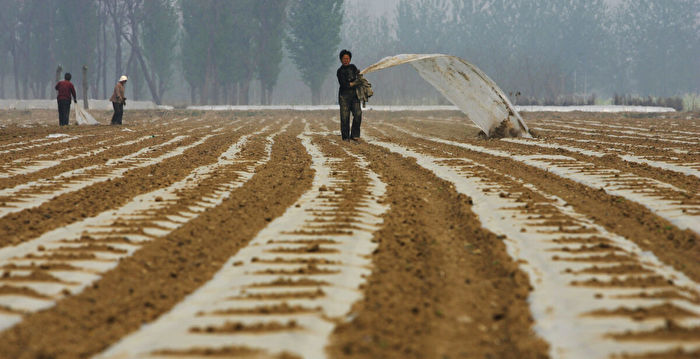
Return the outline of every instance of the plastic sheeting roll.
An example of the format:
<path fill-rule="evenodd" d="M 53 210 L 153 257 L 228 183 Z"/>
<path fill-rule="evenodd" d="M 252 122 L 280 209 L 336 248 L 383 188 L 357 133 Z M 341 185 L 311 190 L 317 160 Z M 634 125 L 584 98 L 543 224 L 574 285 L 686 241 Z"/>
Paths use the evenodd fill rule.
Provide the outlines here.
<path fill-rule="evenodd" d="M 75 118 L 78 125 L 99 125 L 99 123 L 84 109 L 79 105 L 76 104 L 74 107 L 75 107 Z"/>
<path fill-rule="evenodd" d="M 402 54 L 394 56 L 387 57 L 361 71 L 362 75 L 399 65 L 409 63 L 418 71 L 419 75 L 432 85 L 463 112 L 485 133 L 490 137 L 531 137 L 526 124 L 502 91 L 491 79 L 475 66 L 460 58 L 455 56 L 440 54 Z"/>

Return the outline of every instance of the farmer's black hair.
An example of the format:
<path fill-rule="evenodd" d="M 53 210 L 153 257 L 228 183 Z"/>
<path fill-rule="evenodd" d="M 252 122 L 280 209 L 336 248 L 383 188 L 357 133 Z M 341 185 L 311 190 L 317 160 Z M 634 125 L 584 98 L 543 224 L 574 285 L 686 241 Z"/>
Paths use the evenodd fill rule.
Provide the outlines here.
<path fill-rule="evenodd" d="M 342 58 L 344 55 L 348 55 L 352 60 L 352 53 L 346 49 L 344 49 L 340 52 L 339 57 L 339 59 L 342 60 Z"/>
<path fill-rule="evenodd" d="M 64 78 L 65 80 L 70 81 L 72 77 L 72 75 L 71 74 L 67 72 L 66 74 L 65 72 Z"/>

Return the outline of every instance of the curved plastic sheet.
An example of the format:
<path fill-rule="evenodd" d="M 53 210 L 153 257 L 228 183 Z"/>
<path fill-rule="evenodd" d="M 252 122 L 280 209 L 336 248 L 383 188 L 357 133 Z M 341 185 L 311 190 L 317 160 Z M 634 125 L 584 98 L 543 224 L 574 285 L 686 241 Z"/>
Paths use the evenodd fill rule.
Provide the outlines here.
<path fill-rule="evenodd" d="M 450 101 L 459 108 L 480 128 L 490 137 L 531 137 L 527 126 L 505 95 L 491 79 L 475 66 L 458 57 L 440 54 L 402 54 L 394 56 L 387 57 L 361 71 L 364 74 L 407 63 L 410 63 L 422 77 L 439 91 Z"/>
<path fill-rule="evenodd" d="M 87 111 L 76 104 L 76 106 L 74 106 L 75 110 L 75 118 L 78 125 L 99 125 L 99 123 L 95 120 L 93 116 L 88 113 Z"/>

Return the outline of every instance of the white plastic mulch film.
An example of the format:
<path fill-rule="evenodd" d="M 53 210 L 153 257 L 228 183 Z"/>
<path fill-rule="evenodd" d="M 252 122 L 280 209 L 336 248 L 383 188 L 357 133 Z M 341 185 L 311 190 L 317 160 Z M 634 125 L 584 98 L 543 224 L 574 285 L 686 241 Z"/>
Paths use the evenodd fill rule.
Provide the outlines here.
<path fill-rule="evenodd" d="M 441 54 L 402 54 L 394 56 L 387 57 L 361 71 L 361 73 L 366 74 L 379 70 L 403 64 L 410 63 L 426 81 L 432 85 L 463 112 L 481 129 L 490 137 L 531 137 L 527 126 L 505 95 L 491 79 L 475 66 L 458 57 Z"/>
<path fill-rule="evenodd" d="M 84 109 L 79 105 L 76 104 L 74 107 L 75 107 L 75 118 L 78 125 L 99 125 L 99 123 L 95 120 L 93 116 L 91 115 Z"/>

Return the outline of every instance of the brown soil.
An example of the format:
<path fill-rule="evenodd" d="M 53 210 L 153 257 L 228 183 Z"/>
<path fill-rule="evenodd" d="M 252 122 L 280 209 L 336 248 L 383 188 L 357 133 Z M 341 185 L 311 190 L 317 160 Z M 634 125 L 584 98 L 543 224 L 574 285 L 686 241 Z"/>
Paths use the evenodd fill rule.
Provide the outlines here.
<path fill-rule="evenodd" d="M 686 351 L 682 349 L 677 349 L 664 352 L 655 353 L 651 354 L 631 355 L 622 355 L 613 357 L 612 359 L 696 359 L 700 357 L 700 350 L 690 351 Z"/>
<path fill-rule="evenodd" d="M 256 350 L 244 347 L 225 347 L 216 350 L 210 349 L 192 349 L 179 351 L 171 350 L 158 351 L 151 353 L 155 355 L 170 356 L 174 358 L 183 357 L 203 356 L 215 358 L 224 358 L 267 359 L 301 359 L 300 357 L 286 352 L 276 355 L 270 355 L 260 350 Z"/>
<path fill-rule="evenodd" d="M 414 162 L 373 146 L 360 144 L 349 146 L 351 150 L 366 157 L 388 187 L 387 202 L 392 205 L 384 220 L 385 226 L 374 235 L 380 246 L 373 255 L 374 270 L 365 287 L 366 297 L 354 307 L 351 322 L 339 325 L 335 330 L 329 352 L 333 357 L 372 358 L 499 357 L 536 358 L 547 357 L 547 345 L 532 334 L 532 321 L 526 301 L 529 289 L 528 279 L 507 255 L 503 243 L 481 228 L 470 209 L 469 198 L 457 193 L 452 186 L 427 171 L 417 168 Z"/>
<path fill-rule="evenodd" d="M 80 294 L 60 301 L 55 307 L 29 316 L 20 324 L 0 334 L 0 353 L 7 358 L 34 358 L 41 357 L 66 358 L 82 358 L 95 354 L 128 333 L 165 312 L 211 277 L 227 259 L 246 243 L 273 218 L 282 214 L 310 185 L 312 174 L 309 168 L 310 159 L 295 136 L 301 129 L 301 124 L 297 121 L 287 133 L 278 137 L 273 149 L 272 160 L 259 168 L 255 176 L 242 187 L 234 191 L 229 199 L 219 206 L 205 212 L 164 238 L 148 243 L 131 257 L 123 260 L 117 268 L 105 274 L 103 278 Z M 238 206 L 245 199 L 246 206 Z"/>
<path fill-rule="evenodd" d="M 52 200 L 37 207 L 10 214 L 0 218 L 0 245 L 17 244 L 23 241 L 34 238 L 48 231 L 97 214 L 106 210 L 119 207 L 127 202 L 134 196 L 167 186 L 185 177 L 193 168 L 212 162 L 228 147 L 224 145 L 239 137 L 226 133 L 214 137 L 202 144 L 186 151 L 181 155 L 173 157 L 153 165 L 129 171 L 119 178 L 95 184 L 79 190 L 61 195 Z M 195 141 L 190 137 L 185 143 Z"/>
<path fill-rule="evenodd" d="M 621 295 L 615 297 L 625 299 L 629 298 L 632 299 L 678 299 L 687 301 L 694 304 L 700 304 L 700 297 L 695 291 L 685 289 L 680 292 L 677 290 L 664 290 L 652 293 L 646 293 L 642 292 L 635 294 L 625 295 Z"/>
<path fill-rule="evenodd" d="M 0 179 L 0 188 L 10 188 L 26 182 L 33 181 L 43 178 L 51 178 L 64 172 L 84 167 L 116 158 L 122 157 L 145 147 L 157 145 L 172 139 L 173 136 L 169 134 L 162 134 L 153 128 L 148 128 L 143 130 L 125 135 L 124 138 L 114 142 L 116 144 L 130 140 L 134 140 L 147 135 L 154 135 L 154 137 L 129 145 L 114 147 L 104 151 L 96 155 L 63 161 L 59 164 L 30 174 L 24 174 Z M 104 147 L 109 147 L 108 143 L 103 146 L 95 147 L 93 144 L 99 140 L 99 136 L 93 136 L 89 138 L 80 139 L 61 145 L 61 148 L 80 147 L 82 142 L 85 148 L 94 150 Z M 48 151 L 58 150 L 59 148 L 53 149 L 42 146 L 25 153 L 12 154 L 13 157 L 35 156 L 38 154 L 44 154 Z M 114 136 L 114 132 L 103 129 L 100 137 L 107 137 Z M 14 159 L 10 155 L 0 156 L 3 161 L 11 161 Z M 68 154 L 62 155 L 55 159 L 67 158 Z M 153 134 L 158 132 L 158 137 Z"/>
<path fill-rule="evenodd" d="M 627 287 L 642 288 L 651 288 L 672 286 L 672 283 L 662 277 L 657 276 L 643 277 L 636 277 L 633 276 L 622 279 L 614 278 L 614 279 L 607 281 L 598 280 L 594 278 L 586 281 L 575 281 L 571 282 L 572 285 L 596 287 L 608 287 L 623 288 Z"/>
<path fill-rule="evenodd" d="M 453 157 L 465 157 L 487 165 L 499 171 L 521 179 L 525 182 L 534 184 L 550 193 L 563 199 L 577 211 L 587 216 L 610 231 L 633 241 L 645 250 L 651 250 L 663 261 L 683 272 L 696 281 L 700 281 L 700 243 L 700 237 L 689 230 L 681 230 L 664 219 L 654 214 L 644 206 L 606 193 L 557 176 L 510 159 L 473 152 L 457 147 L 419 139 L 403 134 L 388 126 L 381 126 L 382 130 L 391 135 L 390 141 L 412 146 L 422 145 L 426 153 L 442 156 L 448 153 Z M 476 141 L 477 145 L 488 147 L 500 146 L 497 141 Z M 465 139 L 464 142 L 474 142 L 474 139 Z M 700 185 L 694 189 L 699 192 Z"/>
<path fill-rule="evenodd" d="M 24 296 L 27 296 L 39 299 L 51 299 L 45 295 L 39 293 L 30 288 L 24 287 L 20 287 L 0 285 L 0 294 L 20 294 Z"/>
<path fill-rule="evenodd" d="M 548 358 L 548 344 L 534 334 L 527 299 L 531 288 L 527 277 L 506 253 L 503 238 L 483 229 L 471 209 L 471 200 L 412 161 L 365 142 L 341 143 L 339 136 L 313 136 L 313 141 L 326 153 L 346 160 L 333 164 L 349 178 L 363 178 L 344 149 L 364 156 L 388 187 L 385 201 L 391 206 L 374 238 L 379 248 L 372 254 L 373 268 L 363 288 L 365 297 L 354 306 L 346 322 L 338 323 L 327 353 L 336 358 Z M 311 184 L 310 158 L 296 136 L 303 128 L 301 121 L 295 120 L 287 132 L 277 138 L 270 162 L 258 168 L 254 177 L 232 193 L 230 198 L 164 237 L 152 240 L 77 296 L 69 293 L 52 308 L 31 314 L 0 307 L 0 312 L 25 315 L 21 323 L 0 333 L 0 358 L 88 358 L 164 313 L 212 277 L 217 270 L 274 218 L 282 214 Z M 215 135 L 203 144 L 156 165 L 129 171 L 127 175 L 54 198 L 41 206 L 0 218 L 0 247 L 31 240 L 44 233 L 123 204 L 139 194 L 167 186 L 189 174 L 193 168 L 210 163 L 239 138 L 279 119 L 306 118 L 314 130 L 337 129 L 336 111 L 294 113 L 279 111 L 215 112 L 179 111 L 127 111 L 124 126 L 57 127 L 55 111 L 0 111 L 0 151 L 24 146 L 15 143 L 42 139 L 56 132 L 82 136 L 74 141 L 22 149 L 0 155 L 0 169 L 11 168 L 13 160 L 57 159 L 152 134 L 157 136 L 132 145 L 112 147 L 97 155 L 68 161 L 31 174 L 0 178 L 0 189 L 117 158 L 186 134 L 183 145 L 210 134 Z M 550 202 L 514 181 L 483 171 L 460 158 L 470 159 L 565 199 L 574 209 L 613 232 L 630 239 L 695 280 L 700 280 L 700 239 L 689 231 L 682 231 L 641 206 L 513 161 L 406 136 L 388 124 L 395 124 L 415 132 L 520 153 L 534 153 L 532 146 L 476 139 L 477 131 L 457 112 L 409 113 L 366 113 L 364 132 L 438 157 L 502 185 L 500 196 L 517 198 L 530 219 L 541 219 L 563 233 L 589 233 L 593 231 L 555 213 Z M 700 198 L 700 179 L 625 161 L 612 154 L 618 149 L 639 156 L 674 158 L 678 163 L 697 161 L 699 146 L 664 140 L 670 135 L 697 142 L 693 134 L 674 133 L 685 123 L 700 131 L 700 118 L 685 119 L 686 114 L 648 115 L 574 114 L 524 114 L 531 127 L 542 127 L 541 137 L 604 140 L 612 145 L 563 140 L 564 144 L 609 153 L 601 159 L 561 150 L 537 148 L 536 153 L 562 154 L 593 163 L 597 169 L 612 168 L 669 183 L 690 193 L 679 201 L 696 204 Z M 238 176 L 238 172 L 262 157 L 265 136 L 280 127 L 283 121 L 261 136 L 253 136 L 240 153 L 247 162 L 230 165 L 178 194 L 180 199 L 150 213 L 148 219 L 114 223 L 107 238 L 79 238 L 86 247 L 57 250 L 47 250 L 33 256 L 53 261 L 0 267 L 0 292 L 54 300 L 16 282 L 56 281 L 47 270 L 76 271 L 65 259 L 94 259 L 96 254 L 121 252 L 110 244 L 131 242 L 119 233 L 142 233 L 141 226 L 158 227 L 152 222 L 183 210 Z M 553 242 L 570 248 L 550 252 L 554 259 L 588 264 L 572 275 L 609 274 L 619 278 L 603 281 L 578 280 L 579 285 L 599 287 L 657 287 L 657 292 L 632 294 L 624 298 L 680 299 L 699 304 L 698 293 L 651 276 L 631 257 L 617 253 L 614 243 L 603 238 L 578 239 L 566 234 Z M 252 286 L 295 287 L 293 291 L 258 294 L 246 292 L 230 300 L 247 301 L 252 308 L 221 313 L 202 308 L 200 315 L 316 313 L 321 309 L 290 304 L 264 305 L 258 300 L 324 297 L 321 274 L 331 273 L 322 265 L 334 263 L 325 258 L 279 259 L 265 261 L 298 265 L 276 274 L 312 274 L 305 280 L 278 279 L 260 282 Z M 587 315 L 630 318 L 634 320 L 665 319 L 668 325 L 655 331 L 611 333 L 616 340 L 695 340 L 699 329 L 675 323 L 695 315 L 669 302 L 664 305 L 595 311 Z M 245 347 L 228 347 L 215 350 L 201 348 L 153 353 L 174 358 L 191 356 L 296 359 L 292 354 L 273 355 Z M 281 320 L 258 326 L 231 322 L 224 326 L 195 328 L 200 331 L 219 333 L 305 330 L 298 323 Z M 366 186 L 364 178 L 348 185 L 323 187 L 323 196 L 350 209 Z M 355 225 L 351 214 L 342 212 L 297 233 L 330 234 L 345 233 Z M 314 240 L 295 245 L 277 239 L 279 253 L 301 253 L 308 257 L 330 252 L 331 240 Z M 584 126 L 598 129 L 600 136 L 566 132 L 562 125 L 586 119 L 600 122 Z M 699 358 L 700 352 L 676 351 L 618 358 Z M 656 137 L 639 139 L 606 135 L 630 136 L 615 125 L 647 127 Z M 108 124 L 111 111 L 90 111 L 100 122 Z M 29 270 L 29 275 L 9 276 L 12 270 Z M 638 189 L 644 181 L 632 181 L 624 184 Z M 154 156 L 177 145 L 171 145 L 148 154 Z M 162 126 L 164 120 L 191 119 Z M 680 154 L 666 148 L 688 152 Z M 663 193 L 670 198 L 678 193 Z"/>
<path fill-rule="evenodd" d="M 249 325 L 239 322 L 228 322 L 220 326 L 211 326 L 203 328 L 198 327 L 194 327 L 190 329 L 191 332 L 198 333 L 206 332 L 207 333 L 231 333 L 250 332 L 254 333 L 259 332 L 266 332 L 283 331 L 291 329 L 297 329 L 301 327 L 294 321 L 290 321 L 286 323 L 273 322 L 265 323 L 260 323 Z"/>
<path fill-rule="evenodd" d="M 649 307 L 629 308 L 619 308 L 615 310 L 601 310 L 590 312 L 589 315 L 594 316 L 618 316 L 629 317 L 634 320 L 644 320 L 652 318 L 656 318 L 671 319 L 681 317 L 697 317 L 697 315 L 684 309 L 672 304 L 667 303 Z"/>
<path fill-rule="evenodd" d="M 260 306 L 250 309 L 232 309 L 220 311 L 216 311 L 209 313 L 198 313 L 201 315 L 216 315 L 247 314 L 255 315 L 264 314 L 287 314 L 313 312 L 317 311 L 321 308 L 308 308 L 298 305 L 292 306 L 286 303 L 275 305 L 270 305 Z"/>
<path fill-rule="evenodd" d="M 262 351 L 243 347 L 226 347 L 218 350 L 206 349 L 194 349 L 175 351 L 177 350 L 163 350 L 154 352 L 151 354 L 166 356 L 172 356 L 176 358 L 182 356 L 198 356 L 202 355 L 210 357 L 222 357 L 226 358 L 237 357 L 249 357 L 262 354 Z"/>
<path fill-rule="evenodd" d="M 651 178 L 674 185 L 697 195 L 700 187 L 700 179 L 694 176 L 689 176 L 643 164 L 625 161 L 616 156 L 610 155 L 599 157 L 585 155 L 566 150 L 561 150 L 495 141 L 476 141 L 477 144 L 514 151 L 524 154 L 535 152 L 540 153 L 565 155 L 598 165 L 602 167 L 619 168 L 642 177 Z M 697 156 L 700 152 L 697 145 L 685 144 L 672 144 L 677 148 L 689 151 L 686 155 L 664 150 L 669 144 L 663 145 L 647 138 L 637 139 L 630 139 L 615 137 L 603 138 L 608 134 L 625 135 L 612 128 L 601 128 L 601 135 L 592 137 L 579 134 L 564 134 L 568 137 L 627 144 L 625 149 L 631 151 L 638 156 L 654 156 L 659 157 L 664 161 L 668 161 L 672 158 L 678 158 L 687 162 L 697 162 Z M 411 130 L 451 140 L 474 143 L 478 129 L 466 127 L 460 122 L 432 123 L 414 115 L 406 119 L 393 119 L 389 122 Z M 573 121 L 581 119 L 589 120 L 593 119 L 614 125 L 627 125 L 641 127 L 659 127 L 659 118 L 651 118 L 641 123 L 636 123 L 627 121 L 619 115 L 591 114 L 543 114 L 525 113 L 524 117 L 531 128 L 551 119 L 560 117 L 565 121 Z M 562 141 L 557 134 L 558 126 L 552 125 L 552 132 L 542 137 L 575 147 L 603 152 L 607 149 L 609 145 L 570 141 Z M 687 124 L 686 114 L 674 114 L 673 124 Z M 666 124 L 668 129 L 681 130 L 682 126 L 674 127 Z M 649 149 L 640 150 L 637 146 L 649 146 Z M 687 140 L 697 140 L 690 135 Z M 693 121 L 700 120 L 696 117 Z"/>
<path fill-rule="evenodd" d="M 608 266 L 603 267 L 597 266 L 592 266 L 572 273 L 579 274 L 644 274 L 652 272 L 638 264 L 620 264 L 622 265 Z"/>
<path fill-rule="evenodd" d="M 620 340 L 638 341 L 649 340 L 680 340 L 697 341 L 700 336 L 700 327 L 688 327 L 680 325 L 671 320 L 667 320 L 665 326 L 652 331 L 636 332 L 628 331 L 624 333 L 610 335 L 610 337 Z"/>
<path fill-rule="evenodd" d="M 276 300 L 281 299 L 312 299 L 321 297 L 325 296 L 325 292 L 321 289 L 317 289 L 315 290 L 298 291 L 288 292 L 262 293 L 251 294 L 249 293 L 243 293 L 239 296 L 228 298 L 231 300 L 263 300 L 272 299 Z"/>

